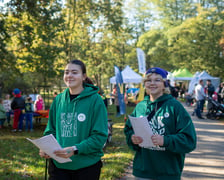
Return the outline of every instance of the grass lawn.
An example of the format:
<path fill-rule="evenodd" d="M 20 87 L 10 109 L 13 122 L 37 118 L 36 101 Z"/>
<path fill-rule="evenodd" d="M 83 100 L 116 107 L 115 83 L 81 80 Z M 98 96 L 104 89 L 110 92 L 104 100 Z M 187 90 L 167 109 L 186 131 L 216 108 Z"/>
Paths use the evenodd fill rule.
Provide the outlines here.
<path fill-rule="evenodd" d="M 19 132 L 13 133 L 9 127 L 5 127 L 4 129 L 0 129 L 0 180 L 16 180 L 31 179 L 40 180 L 44 179 L 45 171 L 45 159 L 41 158 L 38 153 L 40 151 L 33 144 L 26 140 L 27 137 L 33 139 L 41 137 L 45 128 L 45 123 L 48 119 L 42 119 L 42 125 L 38 125 L 34 123 L 34 132 Z M 101 175 L 101 180 L 114 180 L 122 176 L 126 168 L 129 164 L 133 157 L 133 153 L 127 146 L 125 142 L 125 137 L 123 132 L 124 122 L 124 116 L 118 117 L 120 118 L 115 117 L 115 106 L 112 105 L 108 107 L 109 117 L 113 123 L 113 131 L 112 142 L 108 144 L 104 151 L 106 153 L 102 159 L 104 164 Z M 134 107 L 127 107 L 127 114 L 131 113 Z"/>

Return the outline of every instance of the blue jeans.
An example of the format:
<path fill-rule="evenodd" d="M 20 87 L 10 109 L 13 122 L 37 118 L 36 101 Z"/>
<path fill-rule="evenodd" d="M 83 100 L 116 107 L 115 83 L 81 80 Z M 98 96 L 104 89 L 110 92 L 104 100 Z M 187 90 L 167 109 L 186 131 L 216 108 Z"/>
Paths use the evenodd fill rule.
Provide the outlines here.
<path fill-rule="evenodd" d="M 23 122 L 25 115 L 26 114 L 21 113 L 19 117 L 19 129 L 22 130 L 23 128 Z"/>
<path fill-rule="evenodd" d="M 4 124 L 5 119 L 0 119 L 0 126 L 3 126 Z"/>
<path fill-rule="evenodd" d="M 30 125 L 30 129 L 31 131 L 33 128 L 33 122 L 32 124 L 33 117 L 33 113 L 27 113 L 25 114 L 26 124 L 26 130 L 28 130 L 29 128 Z"/>
<path fill-rule="evenodd" d="M 201 112 L 202 109 L 204 105 L 204 100 L 198 100 L 196 103 L 196 107 L 195 112 L 197 116 L 197 117 L 201 118 L 202 117 Z"/>
<path fill-rule="evenodd" d="M 6 118 L 9 125 L 10 123 L 10 118 L 11 114 L 14 114 L 10 111 L 8 112 L 6 112 Z"/>

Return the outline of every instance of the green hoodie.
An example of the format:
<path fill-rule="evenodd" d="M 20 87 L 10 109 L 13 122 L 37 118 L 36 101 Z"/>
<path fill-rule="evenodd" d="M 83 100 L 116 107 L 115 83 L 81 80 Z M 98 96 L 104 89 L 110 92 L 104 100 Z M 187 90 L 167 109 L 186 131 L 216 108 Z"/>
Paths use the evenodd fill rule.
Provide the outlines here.
<path fill-rule="evenodd" d="M 108 132 L 107 119 L 107 112 L 106 108 L 102 99 L 98 93 L 98 88 L 92 85 L 88 84 L 84 84 L 84 89 L 81 94 L 71 101 L 70 100 L 70 96 L 69 89 L 67 89 L 62 93 L 56 96 L 50 108 L 49 114 L 49 118 L 47 126 L 45 130 L 44 135 L 53 134 L 56 138 L 58 142 L 63 148 L 71 146 L 76 146 L 78 150 L 78 154 L 71 157 L 72 162 L 64 163 L 58 163 L 57 161 L 53 161 L 58 168 L 73 170 L 82 168 L 87 167 L 94 164 L 100 160 L 103 155 L 102 149 L 107 139 Z"/>
<path fill-rule="evenodd" d="M 184 166 L 185 153 L 190 152 L 196 148 L 196 134 L 195 129 L 190 116 L 180 102 L 175 99 L 170 95 L 165 94 L 153 102 L 150 101 L 149 96 L 146 96 L 143 101 L 138 104 L 137 105 L 131 116 L 138 117 L 147 116 L 160 101 L 164 101 L 161 107 L 157 111 L 154 116 L 151 120 L 149 124 L 152 129 L 154 134 L 159 134 L 164 136 L 164 146 L 148 149 L 139 147 L 139 146 L 132 143 L 131 137 L 134 133 L 131 125 L 130 120 L 127 120 L 124 130 L 126 136 L 126 140 L 129 147 L 136 151 L 133 164 L 133 174 L 138 177 L 145 178 L 151 178 L 157 180 L 180 180 L 182 171 Z"/>

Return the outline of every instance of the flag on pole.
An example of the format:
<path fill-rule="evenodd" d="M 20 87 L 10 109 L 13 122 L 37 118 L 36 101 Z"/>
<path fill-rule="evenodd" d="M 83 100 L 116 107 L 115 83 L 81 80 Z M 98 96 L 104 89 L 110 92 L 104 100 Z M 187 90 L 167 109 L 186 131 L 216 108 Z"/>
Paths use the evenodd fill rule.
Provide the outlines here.
<path fill-rule="evenodd" d="M 115 70 L 115 72 L 116 84 L 122 84 L 123 83 L 123 79 L 122 74 L 120 70 L 117 66 L 114 66 Z"/>
<path fill-rule="evenodd" d="M 118 98 L 120 110 L 120 113 L 121 115 L 126 113 L 124 98 L 124 94 L 121 94 L 120 91 L 120 85 L 123 84 L 123 79 L 120 69 L 116 66 L 114 66 L 115 70 L 116 86 Z"/>
<path fill-rule="evenodd" d="M 140 85 L 138 98 L 137 99 L 137 103 L 143 100 L 144 100 L 145 92 L 145 87 L 144 89 L 142 82 Z M 143 76 L 144 78 L 144 75 Z"/>
<path fill-rule="evenodd" d="M 140 48 L 136 48 L 138 61 L 139 70 L 139 74 L 140 73 L 144 74 L 146 71 L 145 59 L 145 55 L 144 51 Z"/>

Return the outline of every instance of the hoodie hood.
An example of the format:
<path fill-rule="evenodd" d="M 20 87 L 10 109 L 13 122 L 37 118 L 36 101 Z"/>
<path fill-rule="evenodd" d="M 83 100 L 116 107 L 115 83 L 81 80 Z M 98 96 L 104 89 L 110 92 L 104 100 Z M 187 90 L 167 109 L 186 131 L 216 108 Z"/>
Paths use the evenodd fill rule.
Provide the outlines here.
<path fill-rule="evenodd" d="M 158 98 L 154 101 L 151 101 L 149 96 L 145 96 L 144 100 L 142 101 L 146 101 L 150 104 L 155 104 L 162 101 L 166 101 L 173 98 L 170 94 L 164 94 Z"/>
<path fill-rule="evenodd" d="M 86 97 L 90 96 L 94 94 L 97 94 L 99 90 L 99 88 L 93 85 L 84 83 L 84 90 L 79 94 L 77 98 L 76 98 L 71 101 L 75 100 L 73 101 L 79 100 Z M 70 102 L 70 95 L 69 88 L 68 88 L 64 91 L 63 95 L 66 100 Z"/>

